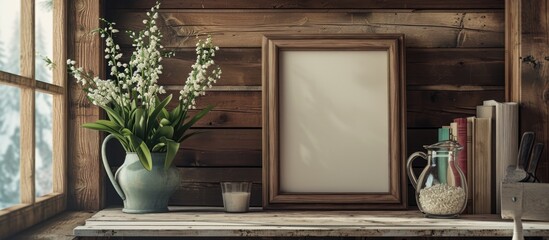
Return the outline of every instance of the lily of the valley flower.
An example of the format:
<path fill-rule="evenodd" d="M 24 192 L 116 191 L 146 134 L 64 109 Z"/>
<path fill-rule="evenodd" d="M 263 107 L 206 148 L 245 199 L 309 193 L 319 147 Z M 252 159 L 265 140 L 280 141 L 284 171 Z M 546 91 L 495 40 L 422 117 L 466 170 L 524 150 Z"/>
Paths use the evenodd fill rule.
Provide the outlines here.
<path fill-rule="evenodd" d="M 162 60 L 166 57 L 172 57 L 174 52 L 164 52 L 164 47 L 161 43 L 162 33 L 156 24 L 159 17 L 158 10 L 160 5 L 158 2 L 147 14 L 147 19 L 143 20 L 146 29 L 136 32 L 128 32 L 134 50 L 128 60 L 124 59 L 120 46 L 115 42 L 114 35 L 119 32 L 114 23 L 101 19 L 105 23 L 105 27 L 96 30 L 105 41 L 104 57 L 107 63 L 109 72 L 106 79 L 101 79 L 81 67 L 77 67 L 75 61 L 68 59 L 67 64 L 70 73 L 76 78 L 76 82 L 81 85 L 87 97 L 91 103 L 105 109 L 109 120 L 99 120 L 93 123 L 85 123 L 83 127 L 107 132 L 116 137 L 127 152 L 136 152 L 144 168 L 151 170 L 152 164 L 151 152 L 166 152 L 165 167 L 170 166 L 179 148 L 180 143 L 197 132 L 186 132 L 194 124 L 209 112 L 213 107 L 209 106 L 197 112 L 191 112 L 187 110 L 196 108 L 196 98 L 205 94 L 207 89 L 221 77 L 221 70 L 212 59 L 219 47 L 214 46 L 210 36 L 204 41 L 198 41 L 196 48 L 196 63 L 192 65 L 191 71 L 185 82 L 180 94 L 177 106 L 172 109 L 167 109 L 168 104 L 172 99 L 172 94 L 160 99 L 159 95 L 167 92 L 164 88 L 158 84 L 159 77 L 163 72 Z"/>

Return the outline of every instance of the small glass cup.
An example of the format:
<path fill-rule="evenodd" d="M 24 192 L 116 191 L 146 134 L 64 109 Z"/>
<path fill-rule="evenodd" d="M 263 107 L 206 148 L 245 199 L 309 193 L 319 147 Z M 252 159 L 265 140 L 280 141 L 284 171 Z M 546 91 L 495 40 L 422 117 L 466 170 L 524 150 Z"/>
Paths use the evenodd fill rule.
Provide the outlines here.
<path fill-rule="evenodd" d="M 222 194 L 225 212 L 238 213 L 247 212 L 249 209 L 249 203 L 251 191 L 252 183 L 250 182 L 221 182 Z"/>

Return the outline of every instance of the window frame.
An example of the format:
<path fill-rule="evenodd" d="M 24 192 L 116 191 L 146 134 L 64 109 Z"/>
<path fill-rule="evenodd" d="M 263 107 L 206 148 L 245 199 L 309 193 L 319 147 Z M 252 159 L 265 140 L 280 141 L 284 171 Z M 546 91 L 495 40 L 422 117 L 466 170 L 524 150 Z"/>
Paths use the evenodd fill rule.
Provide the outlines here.
<path fill-rule="evenodd" d="M 21 51 L 20 55 L 21 63 L 21 70 L 20 75 L 0 71 L 0 84 L 4 84 L 19 87 L 21 91 L 20 102 L 20 193 L 21 203 L 4 209 L 0 209 L 0 238 L 4 238 L 29 227 L 65 210 L 67 201 L 67 73 L 65 62 L 67 58 L 67 0 L 53 0 L 53 52 L 52 61 L 57 64 L 53 70 L 53 83 L 48 83 L 35 80 L 35 0 L 21 0 L 20 26 L 21 30 Z M 53 179 L 53 192 L 40 197 L 35 197 L 35 96 L 37 91 L 53 95 L 52 117 L 53 121 L 52 129 L 53 141 L 52 157 Z"/>

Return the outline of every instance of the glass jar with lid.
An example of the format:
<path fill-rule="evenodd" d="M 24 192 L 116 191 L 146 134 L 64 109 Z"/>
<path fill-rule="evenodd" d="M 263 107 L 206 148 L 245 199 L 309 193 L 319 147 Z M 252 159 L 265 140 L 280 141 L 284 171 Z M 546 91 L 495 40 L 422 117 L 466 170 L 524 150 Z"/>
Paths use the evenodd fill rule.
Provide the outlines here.
<path fill-rule="evenodd" d="M 416 200 L 419 208 L 427 217 L 452 218 L 459 216 L 464 210 L 467 204 L 468 192 L 466 178 L 462 171 L 457 164 L 457 159 L 458 153 L 462 148 L 456 141 L 444 141 L 429 145 L 423 145 L 427 152 L 415 152 L 408 158 L 407 165 L 408 175 L 412 184 L 416 190 Z M 412 163 L 418 156 L 427 160 L 427 164 L 418 178 L 414 173 L 412 167 Z"/>

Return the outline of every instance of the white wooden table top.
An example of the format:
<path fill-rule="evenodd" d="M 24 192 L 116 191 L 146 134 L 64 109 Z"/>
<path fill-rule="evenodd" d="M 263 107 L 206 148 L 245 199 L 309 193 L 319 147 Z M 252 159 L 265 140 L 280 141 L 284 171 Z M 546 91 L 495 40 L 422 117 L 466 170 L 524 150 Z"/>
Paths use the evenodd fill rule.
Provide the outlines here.
<path fill-rule="evenodd" d="M 128 214 L 122 213 L 120 208 L 114 208 L 102 210 L 86 221 L 86 225 L 75 228 L 74 232 L 75 236 L 188 236 L 217 237 L 239 237 L 243 236 L 258 237 L 271 237 L 335 236 L 339 237 L 346 236 L 354 237 L 363 236 L 385 236 L 390 237 L 413 236 L 512 236 L 513 222 L 509 220 L 502 220 L 499 215 L 464 215 L 457 219 L 440 219 L 424 218 L 419 211 L 269 211 L 253 210 L 247 213 L 225 213 L 221 208 L 179 207 L 172 207 L 168 213 L 137 214 Z M 524 221 L 524 236 L 549 236 L 549 222 L 540 222 Z"/>

